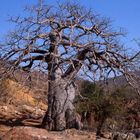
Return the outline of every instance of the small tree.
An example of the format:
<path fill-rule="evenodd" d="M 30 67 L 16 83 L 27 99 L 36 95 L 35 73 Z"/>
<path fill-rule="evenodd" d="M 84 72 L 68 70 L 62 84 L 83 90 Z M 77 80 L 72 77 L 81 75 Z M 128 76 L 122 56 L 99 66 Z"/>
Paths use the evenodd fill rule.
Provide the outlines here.
<path fill-rule="evenodd" d="M 78 4 L 72 3 L 66 3 L 58 4 L 55 6 L 50 6 L 46 5 L 40 0 L 38 5 L 32 7 L 28 7 L 29 14 L 23 18 L 19 17 L 10 19 L 16 24 L 16 29 L 7 36 L 7 39 L 1 50 L 2 59 L 6 61 L 15 68 L 19 68 L 27 71 L 40 70 L 48 74 L 48 80 L 49 84 L 48 93 L 48 110 L 44 118 L 42 125 L 48 125 L 50 130 L 62 130 L 69 127 L 67 124 L 71 121 L 76 123 L 77 125 L 75 111 L 73 104 L 73 101 L 75 97 L 75 86 L 73 83 L 75 77 L 79 74 L 83 74 L 93 79 L 96 77 L 99 78 L 107 78 L 111 74 L 116 75 L 118 71 L 120 75 L 123 74 L 129 81 L 134 78 L 129 74 L 129 67 L 132 63 L 134 59 L 138 54 L 131 58 L 123 52 L 123 46 L 118 42 L 118 37 L 124 34 L 120 31 L 118 32 L 114 31 L 110 25 L 110 20 L 107 18 L 102 18 L 91 10 L 88 10 Z M 135 85 L 134 80 L 131 84 Z"/>
<path fill-rule="evenodd" d="M 113 103 L 119 101 L 113 98 L 112 94 L 105 94 L 104 91 L 103 87 L 100 86 L 100 84 L 93 84 L 95 83 L 85 81 L 82 85 L 81 92 L 82 95 L 87 98 L 87 100 L 80 102 L 79 100 L 78 107 L 78 111 L 80 112 L 82 111 L 87 112 L 94 113 L 94 116 L 90 116 L 92 117 L 91 119 L 93 122 L 93 118 L 96 124 L 98 121 L 97 130 L 97 135 L 99 135 L 101 134 L 101 130 L 104 124 L 107 119 L 113 117 L 116 112 L 117 107 L 117 103 Z M 92 128 L 95 128 L 95 126 L 92 126 Z"/>

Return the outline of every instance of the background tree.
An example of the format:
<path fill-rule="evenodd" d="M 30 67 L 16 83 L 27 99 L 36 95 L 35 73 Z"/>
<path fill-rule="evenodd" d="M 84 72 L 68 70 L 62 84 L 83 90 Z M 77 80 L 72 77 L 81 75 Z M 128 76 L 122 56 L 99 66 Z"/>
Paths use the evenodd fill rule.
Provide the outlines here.
<path fill-rule="evenodd" d="M 81 74 L 91 78 L 91 79 L 95 80 L 95 78 L 100 79 L 106 79 L 110 74 L 115 76 L 119 73 L 124 75 L 130 83 L 130 84 L 136 87 L 138 86 L 130 73 L 129 74 L 130 67 L 133 63 L 134 59 L 139 53 L 133 56 L 134 57 L 129 57 L 124 51 L 123 47 L 119 42 L 119 36 L 124 34 L 121 31 L 117 32 L 113 30 L 110 24 L 110 20 L 107 18 L 102 18 L 91 10 L 87 10 L 86 8 L 74 3 L 65 3 L 59 4 L 59 3 L 55 6 L 49 6 L 44 4 L 41 0 L 36 6 L 25 8 L 29 12 L 26 17 L 11 18 L 11 21 L 16 24 L 15 29 L 8 35 L 4 45 L 1 48 L 1 56 L 3 60 L 7 62 L 10 67 L 10 70 L 21 69 L 30 72 L 34 70 L 39 70 L 44 72 L 48 74 L 48 81 L 49 85 L 48 92 L 48 110 L 44 118 L 42 125 L 46 125 L 52 130 L 62 130 L 66 128 L 78 126 L 79 129 L 80 123 L 78 122 L 73 104 L 73 101 L 75 97 L 75 90 L 74 79 L 77 75 Z M 71 124 L 72 122 L 73 126 L 68 126 Z"/>
<path fill-rule="evenodd" d="M 82 96 L 86 97 L 86 100 L 80 100 L 80 98 L 76 104 L 77 111 L 81 114 L 82 118 L 83 125 L 83 129 L 96 130 L 96 135 L 101 135 L 103 130 L 112 132 L 119 131 L 124 131 L 132 130 L 139 127 L 139 97 L 132 87 L 130 87 L 124 80 L 124 84 L 122 86 L 121 84 L 116 87 L 113 82 L 111 86 L 110 84 L 110 90 L 106 92 L 106 88 L 102 83 L 102 82 L 95 83 L 88 81 L 83 81 L 80 87 L 82 87 L 81 88 L 80 92 Z"/>
<path fill-rule="evenodd" d="M 124 110 L 122 103 L 123 105 L 123 97 L 121 100 L 117 98 L 118 96 L 116 95 L 115 97 L 114 95 L 111 91 L 111 93 L 105 93 L 105 90 L 101 84 L 101 83 L 96 84 L 91 82 L 86 81 L 82 83 L 81 88 L 81 95 L 82 95 L 87 98 L 86 100 L 82 101 L 79 100 L 78 104 L 77 102 L 77 110 L 81 115 L 84 111 L 88 116 L 85 116 L 87 120 L 89 116 L 90 117 L 90 121 L 89 124 L 93 126 L 89 127 L 88 125 L 88 129 L 96 129 L 97 136 L 101 134 L 101 131 L 106 122 L 107 119 L 114 117 L 117 113 L 117 112 L 121 113 L 120 112 L 123 107 Z M 120 98 L 124 96 L 122 95 L 121 95 Z M 88 112 L 89 114 L 89 115 L 87 114 Z"/>

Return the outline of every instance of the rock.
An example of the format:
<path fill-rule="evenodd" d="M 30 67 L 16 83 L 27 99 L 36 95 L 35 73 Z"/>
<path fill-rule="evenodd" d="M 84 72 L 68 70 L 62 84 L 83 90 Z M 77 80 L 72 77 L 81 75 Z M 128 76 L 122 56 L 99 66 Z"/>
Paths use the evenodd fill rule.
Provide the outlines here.
<path fill-rule="evenodd" d="M 47 130 L 31 127 L 15 127 L 13 128 L 5 134 L 2 138 L 2 140 L 55 140 L 55 139 L 51 137 L 49 139 L 48 135 L 48 131 Z"/>
<path fill-rule="evenodd" d="M 29 105 L 22 105 L 20 109 L 18 110 L 22 113 L 25 114 L 29 114 L 30 118 L 32 118 L 37 119 L 42 117 L 43 115 L 44 117 L 45 111 L 40 109 L 40 108 L 28 106 Z"/>
<path fill-rule="evenodd" d="M 0 138 L 12 128 L 9 126 L 5 126 L 7 125 L 0 124 Z"/>
<path fill-rule="evenodd" d="M 137 140 L 139 138 L 140 140 L 140 129 L 136 130 L 133 130 L 132 133 L 136 136 Z"/>
<path fill-rule="evenodd" d="M 15 127 L 13 128 L 4 135 L 1 139 L 2 140 L 96 140 L 96 134 L 93 132 L 79 131 L 75 129 L 70 129 L 63 131 L 56 132 L 52 131 L 48 131 L 43 129 L 32 127 L 25 127 L 21 126 L 23 127 Z"/>
<path fill-rule="evenodd" d="M 132 133 L 128 133 L 126 134 L 124 133 L 117 132 L 113 134 L 111 139 L 114 140 L 136 140 L 136 138 L 134 134 Z"/>
<path fill-rule="evenodd" d="M 103 133 L 103 137 L 107 139 L 110 139 L 111 137 L 111 133 L 107 132 L 105 133 Z"/>
<path fill-rule="evenodd" d="M 26 125 L 27 123 L 28 125 L 28 121 L 31 122 L 38 122 L 37 126 L 38 125 L 41 123 L 41 122 L 43 115 L 44 117 L 45 111 L 40 109 L 41 108 L 35 107 L 33 107 L 25 105 L 19 106 L 17 107 L 13 105 L 5 105 L 1 106 L 0 104 L 0 121 L 4 123 L 10 123 L 8 124 L 14 126 L 16 122 L 20 122 L 18 123 Z"/>

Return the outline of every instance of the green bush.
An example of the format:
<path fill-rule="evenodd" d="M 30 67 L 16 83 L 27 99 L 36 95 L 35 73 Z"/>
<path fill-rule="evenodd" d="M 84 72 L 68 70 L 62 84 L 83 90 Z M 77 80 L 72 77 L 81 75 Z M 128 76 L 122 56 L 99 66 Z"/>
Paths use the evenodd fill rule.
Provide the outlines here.
<path fill-rule="evenodd" d="M 88 111 L 90 112 L 94 112 L 94 118 L 93 118 L 98 124 L 96 130 L 97 128 L 98 133 L 100 133 L 102 127 L 105 126 L 107 129 L 108 125 L 112 125 L 114 124 L 110 124 L 115 122 L 115 124 L 119 129 L 123 127 L 121 124 L 124 125 L 125 121 L 125 119 L 129 114 L 130 116 L 130 108 L 127 107 L 127 104 L 130 100 L 135 99 L 136 99 L 135 95 L 136 95 L 132 89 L 128 87 L 124 86 L 119 87 L 107 93 L 105 91 L 103 86 L 87 81 L 84 81 L 81 86 L 81 95 L 85 97 L 86 99 L 82 101 L 79 100 L 79 101 L 76 106 L 79 113 L 82 114 L 82 112 Z M 109 124 L 107 124 L 108 121 L 106 120 L 110 120 L 109 123 Z M 131 108 L 131 110 L 134 110 L 134 108 Z M 118 123 L 118 124 L 116 123 L 117 121 Z M 94 125 L 93 127 L 95 127 Z"/>

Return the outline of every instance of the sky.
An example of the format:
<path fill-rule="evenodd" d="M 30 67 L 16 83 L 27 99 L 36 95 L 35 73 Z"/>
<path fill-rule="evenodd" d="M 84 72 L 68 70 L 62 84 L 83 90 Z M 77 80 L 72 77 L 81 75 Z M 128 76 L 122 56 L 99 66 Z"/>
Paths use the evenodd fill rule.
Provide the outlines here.
<path fill-rule="evenodd" d="M 127 33 L 128 33 L 126 38 L 124 38 L 125 44 L 135 48 L 136 46 L 135 42 L 132 40 L 136 39 L 140 39 L 140 0 L 76 0 L 79 4 L 83 5 L 88 8 L 91 8 L 102 16 L 109 17 L 113 22 L 112 24 L 114 28 L 118 28 L 121 27 L 126 29 Z M 37 0 L 6 0 L 2 1 L 2 0 L 0 2 L 0 39 L 4 37 L 7 32 L 13 28 L 13 26 L 10 22 L 6 21 L 12 16 L 22 15 L 24 14 L 23 10 L 26 5 L 36 4 L 39 1 Z M 57 3 L 55 2 L 58 0 L 46 0 L 47 3 L 52 5 Z M 63 1 L 67 1 L 65 0 L 59 0 L 60 2 Z"/>

